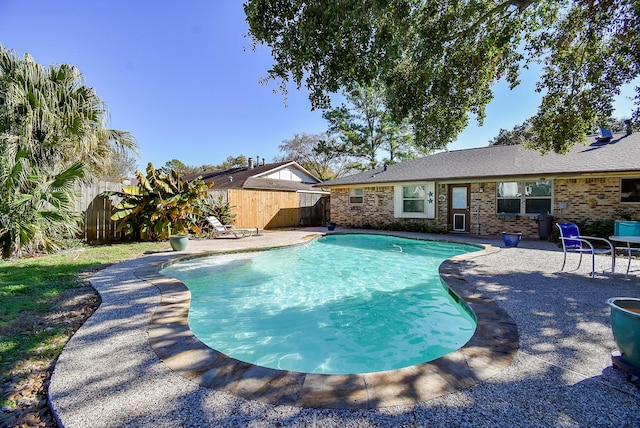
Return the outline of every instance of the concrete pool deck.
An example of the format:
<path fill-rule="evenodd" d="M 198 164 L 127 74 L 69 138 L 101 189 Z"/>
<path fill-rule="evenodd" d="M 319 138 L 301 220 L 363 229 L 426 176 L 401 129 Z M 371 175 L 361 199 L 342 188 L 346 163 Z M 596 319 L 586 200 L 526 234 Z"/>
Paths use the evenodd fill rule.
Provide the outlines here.
<path fill-rule="evenodd" d="M 61 426 L 259 426 L 424 426 L 429 425 L 488 426 L 640 426 L 640 389 L 611 367 L 610 356 L 616 346 L 611 333 L 606 299 L 617 296 L 640 297 L 640 263 L 635 259 L 629 279 L 625 279 L 626 259 L 617 259 L 617 274 L 601 273 L 608 263 L 606 258 L 596 258 L 597 278 L 589 278 L 590 260 L 585 260 L 579 271 L 558 272 L 563 255 L 554 244 L 540 241 L 522 241 L 517 248 L 506 248 L 478 257 L 446 262 L 440 270 L 452 287 L 460 292 L 478 314 L 479 321 L 491 318 L 482 310 L 493 306 L 496 324 L 485 326 L 483 342 L 475 338 L 455 355 L 391 374 L 339 380 L 327 391 L 324 375 L 315 375 L 303 389 L 304 381 L 256 371 L 245 377 L 233 377 L 234 373 L 247 373 L 248 367 L 208 365 L 219 358 L 213 350 L 200 348 L 197 341 L 184 327 L 186 312 L 184 290 L 174 288 L 176 281 L 157 275 L 158 268 L 171 259 L 197 253 L 274 247 L 302 242 L 323 229 L 270 232 L 244 239 L 191 240 L 187 252 L 161 252 L 112 266 L 93 276 L 92 283 L 102 296 L 102 305 L 67 344 L 58 361 L 48 390 L 52 408 Z M 501 240 L 466 236 L 393 233 L 399 235 L 503 246 Z M 578 261 L 569 256 L 568 269 L 573 269 Z M 314 393 L 330 392 L 309 402 Z M 334 391 L 348 391 L 341 397 Z"/>

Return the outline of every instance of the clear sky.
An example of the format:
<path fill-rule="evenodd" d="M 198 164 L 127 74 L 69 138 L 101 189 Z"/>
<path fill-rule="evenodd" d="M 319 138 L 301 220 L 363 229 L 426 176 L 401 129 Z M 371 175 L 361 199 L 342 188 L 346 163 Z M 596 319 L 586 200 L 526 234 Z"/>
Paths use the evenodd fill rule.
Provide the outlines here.
<path fill-rule="evenodd" d="M 266 47 L 252 51 L 241 0 L 194 0 L 188 1 L 136 0 L 0 0 L 0 43 L 20 57 L 27 52 L 39 63 L 45 65 L 67 63 L 78 67 L 83 74 L 87 85 L 93 87 L 110 111 L 109 127 L 129 131 L 135 136 L 140 148 L 139 168 L 151 162 L 158 167 L 175 158 L 189 165 L 217 164 L 232 156 L 264 157 L 268 162 L 280 153 L 277 146 L 299 133 L 319 133 L 328 129 L 320 111 L 311 111 L 307 92 L 290 85 L 286 105 L 282 95 L 274 92 L 278 83 L 259 84 L 273 62 Z M 454 149 L 486 146 L 501 128 L 511 129 L 535 113 L 541 96 L 534 92 L 536 72 L 527 72 L 522 77 L 523 84 L 511 92 L 504 83 L 496 84 L 494 101 L 488 106 L 484 127 L 477 127 L 472 118 L 469 126 L 449 148 Z M 617 104 L 617 117 L 630 116 L 632 88 L 627 88 Z"/>

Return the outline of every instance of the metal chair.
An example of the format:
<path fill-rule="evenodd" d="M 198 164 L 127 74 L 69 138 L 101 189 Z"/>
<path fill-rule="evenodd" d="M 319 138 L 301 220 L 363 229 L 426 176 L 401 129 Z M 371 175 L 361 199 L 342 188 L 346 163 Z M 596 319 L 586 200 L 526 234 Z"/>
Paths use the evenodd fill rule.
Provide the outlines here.
<path fill-rule="evenodd" d="M 580 254 L 580 258 L 578 266 L 579 269 L 581 263 L 583 254 L 591 254 L 592 262 L 591 277 L 595 278 L 595 254 L 611 254 L 612 259 L 611 266 L 612 273 L 614 273 L 615 267 L 615 254 L 613 244 L 608 240 L 603 238 L 588 236 L 584 236 L 580 235 L 579 228 L 575 223 L 568 222 L 566 223 L 555 223 L 560 231 L 560 238 L 563 248 L 564 257 L 562 266 L 560 270 L 562 271 L 566 263 L 567 253 L 576 253 Z M 606 243 L 609 248 L 595 248 L 592 241 L 596 241 Z"/>

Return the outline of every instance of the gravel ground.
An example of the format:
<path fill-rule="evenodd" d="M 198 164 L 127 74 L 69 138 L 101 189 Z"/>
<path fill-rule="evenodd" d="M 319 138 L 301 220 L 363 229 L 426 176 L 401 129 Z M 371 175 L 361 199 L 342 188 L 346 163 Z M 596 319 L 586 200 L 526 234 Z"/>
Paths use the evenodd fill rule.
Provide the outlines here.
<path fill-rule="evenodd" d="M 93 286 L 100 292 L 103 303 L 66 346 L 57 363 L 49 389 L 51 404 L 60 426 L 69 427 L 184 427 L 188 426 L 269 427 L 277 426 L 306 427 L 384 427 L 388 426 L 537 427 L 640 427 L 640 388 L 627 380 L 625 374 L 611 367 L 610 356 L 616 345 L 612 336 L 606 300 L 612 296 L 640 297 L 640 261 L 634 260 L 629 279 L 625 279 L 626 260 L 618 259 L 616 275 L 602 272 L 610 262 L 605 256 L 596 258 L 597 277 L 591 280 L 588 258 L 577 271 L 577 255 L 569 255 L 568 271 L 558 272 L 563 256 L 555 245 L 540 241 L 522 241 L 519 246 L 462 262 L 461 272 L 465 279 L 505 309 L 518 325 L 521 347 L 511 364 L 491 379 L 467 389 L 413 405 L 366 410 L 332 410 L 270 405 L 199 387 L 171 370 L 158 358 L 148 344 L 147 327 L 160 298 L 158 290 L 138 278 L 135 273 L 149 262 L 170 259 L 175 253 L 159 253 L 106 268 L 92 279 Z M 250 238 L 190 241 L 188 252 L 272 246 L 298 242 L 320 229 L 265 233 Z M 503 246 L 500 240 L 447 235 L 446 239 Z M 438 236 L 407 234 L 412 236 L 442 238 Z"/>

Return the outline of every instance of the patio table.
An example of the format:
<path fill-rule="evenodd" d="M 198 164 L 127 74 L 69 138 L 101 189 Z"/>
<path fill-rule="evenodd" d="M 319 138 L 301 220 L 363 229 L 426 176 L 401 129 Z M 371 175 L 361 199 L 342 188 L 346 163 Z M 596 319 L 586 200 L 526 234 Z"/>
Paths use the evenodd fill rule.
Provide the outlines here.
<path fill-rule="evenodd" d="M 616 242 L 626 243 L 627 252 L 628 256 L 628 265 L 626 273 L 625 278 L 628 276 L 630 264 L 631 262 L 632 250 L 639 250 L 631 247 L 632 244 L 640 244 L 640 236 L 633 235 L 625 236 L 624 235 L 618 236 L 614 235 L 609 237 L 609 240 L 614 242 L 614 246 Z"/>

